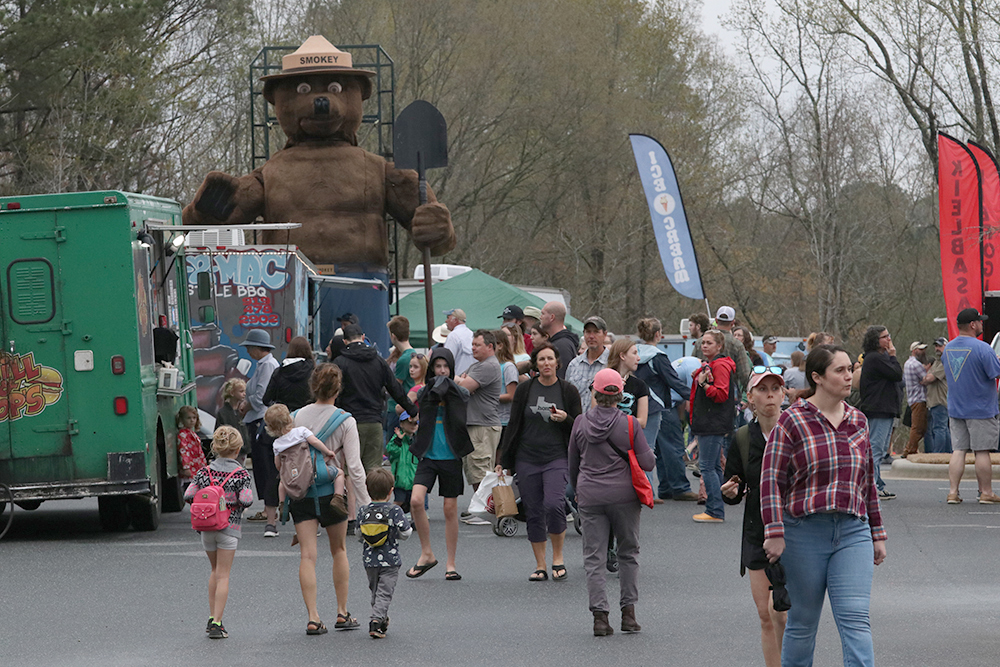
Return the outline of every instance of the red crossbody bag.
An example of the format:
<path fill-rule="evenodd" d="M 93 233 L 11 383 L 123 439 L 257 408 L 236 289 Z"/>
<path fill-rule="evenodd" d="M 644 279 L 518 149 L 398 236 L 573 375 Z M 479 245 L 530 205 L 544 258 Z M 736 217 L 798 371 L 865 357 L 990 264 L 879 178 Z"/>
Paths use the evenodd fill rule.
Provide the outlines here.
<path fill-rule="evenodd" d="M 609 438 L 608 443 L 629 465 L 631 476 L 631 480 L 638 499 L 642 505 L 653 508 L 653 492 L 652 487 L 645 473 L 639 465 L 634 450 L 634 434 L 633 417 L 626 415 L 628 421 L 629 441 L 630 446 L 627 455 L 615 446 Z"/>

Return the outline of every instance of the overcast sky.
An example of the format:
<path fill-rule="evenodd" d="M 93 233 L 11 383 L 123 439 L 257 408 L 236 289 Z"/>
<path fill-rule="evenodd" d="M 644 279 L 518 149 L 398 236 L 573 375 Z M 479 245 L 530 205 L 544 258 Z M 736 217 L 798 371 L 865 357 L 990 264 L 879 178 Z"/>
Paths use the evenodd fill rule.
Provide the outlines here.
<path fill-rule="evenodd" d="M 730 7 L 730 0 L 702 0 L 703 4 L 702 19 L 703 28 L 706 34 L 717 36 L 727 51 L 732 52 L 734 42 L 738 35 L 723 28 L 720 21 L 721 16 L 728 12 Z"/>

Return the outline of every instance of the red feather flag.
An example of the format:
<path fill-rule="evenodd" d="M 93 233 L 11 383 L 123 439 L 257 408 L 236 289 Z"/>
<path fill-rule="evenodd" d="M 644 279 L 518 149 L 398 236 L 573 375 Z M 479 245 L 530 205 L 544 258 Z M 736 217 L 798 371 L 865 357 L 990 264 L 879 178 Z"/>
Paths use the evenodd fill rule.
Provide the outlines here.
<path fill-rule="evenodd" d="M 1000 274 L 997 270 L 1000 250 L 1000 173 L 995 159 L 988 149 L 970 140 L 968 147 L 979 167 L 981 184 L 982 233 L 981 237 L 982 253 L 982 268 L 983 290 L 987 292 L 1000 290 Z"/>
<path fill-rule="evenodd" d="M 939 162 L 938 167 L 941 264 L 943 288 L 947 313 L 949 339 L 958 335 L 956 316 L 962 309 L 972 307 L 982 312 L 981 246 L 980 241 L 981 222 L 980 209 L 980 175 L 974 156 L 964 144 L 946 134 L 938 133 Z"/>

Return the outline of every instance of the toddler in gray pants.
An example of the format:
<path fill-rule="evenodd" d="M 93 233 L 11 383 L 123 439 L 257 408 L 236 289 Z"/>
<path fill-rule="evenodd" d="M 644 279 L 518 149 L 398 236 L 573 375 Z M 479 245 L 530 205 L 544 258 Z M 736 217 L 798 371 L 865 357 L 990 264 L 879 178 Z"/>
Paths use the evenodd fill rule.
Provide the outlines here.
<path fill-rule="evenodd" d="M 357 521 L 359 541 L 363 543 L 363 560 L 372 593 L 372 610 L 368 633 L 374 639 L 385 638 L 389 622 L 388 609 L 398 577 L 401 561 L 398 550 L 398 540 L 406 540 L 412 532 L 411 525 L 400 507 L 392 503 L 394 480 L 393 475 L 386 469 L 379 467 L 368 473 L 366 481 L 367 491 L 374 502 L 359 509 Z"/>

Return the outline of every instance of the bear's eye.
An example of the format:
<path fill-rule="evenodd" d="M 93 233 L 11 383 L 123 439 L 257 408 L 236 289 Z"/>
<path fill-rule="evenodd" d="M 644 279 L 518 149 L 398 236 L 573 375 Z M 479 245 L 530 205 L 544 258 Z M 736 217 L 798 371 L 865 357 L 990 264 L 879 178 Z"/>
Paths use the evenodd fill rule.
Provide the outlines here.
<path fill-rule="evenodd" d="M 327 88 L 328 92 L 336 94 L 342 92 L 343 88 L 339 82 L 331 82 Z"/>
<path fill-rule="evenodd" d="M 311 88 L 310 84 L 304 82 L 299 84 L 296 90 L 300 94 L 307 94 L 311 92 Z"/>

